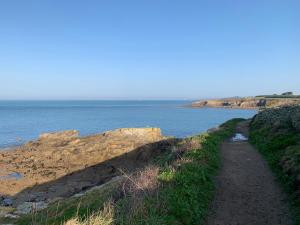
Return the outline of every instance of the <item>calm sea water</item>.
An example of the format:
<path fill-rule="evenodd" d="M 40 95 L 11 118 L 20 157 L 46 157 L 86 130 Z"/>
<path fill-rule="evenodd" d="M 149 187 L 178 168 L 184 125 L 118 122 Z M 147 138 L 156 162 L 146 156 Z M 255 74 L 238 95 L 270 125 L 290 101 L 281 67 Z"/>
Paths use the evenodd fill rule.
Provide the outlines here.
<path fill-rule="evenodd" d="M 206 108 L 198 109 L 187 108 L 182 106 L 191 103 L 186 101 L 0 101 L 0 148 L 15 146 L 25 142 L 29 140 L 36 139 L 40 133 L 74 129 L 79 130 L 81 135 L 85 135 L 98 133 L 118 128 L 131 127 L 160 127 L 164 135 L 182 137 L 193 135 L 207 130 L 220 124 L 229 119 L 237 117 L 244 118 L 252 117 L 257 112 L 253 110 L 223 109 Z"/>

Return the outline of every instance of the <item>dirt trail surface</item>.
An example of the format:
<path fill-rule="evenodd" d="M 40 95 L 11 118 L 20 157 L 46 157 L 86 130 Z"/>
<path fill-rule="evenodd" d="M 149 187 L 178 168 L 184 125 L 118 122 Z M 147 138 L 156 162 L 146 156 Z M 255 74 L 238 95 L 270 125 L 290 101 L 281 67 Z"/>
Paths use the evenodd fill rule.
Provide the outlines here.
<path fill-rule="evenodd" d="M 206 225 L 279 225 L 283 224 L 286 225 L 293 224 L 289 215 L 288 208 L 286 201 L 286 196 L 282 192 L 268 166 L 261 156 L 248 141 L 235 141 L 231 140 L 225 141 L 221 147 L 221 152 L 223 164 L 220 173 L 217 178 L 217 191 L 215 199 L 212 205 L 212 213 L 207 220 Z M 237 133 L 240 133 L 247 137 L 248 135 L 248 122 L 241 122 L 237 128 Z"/>

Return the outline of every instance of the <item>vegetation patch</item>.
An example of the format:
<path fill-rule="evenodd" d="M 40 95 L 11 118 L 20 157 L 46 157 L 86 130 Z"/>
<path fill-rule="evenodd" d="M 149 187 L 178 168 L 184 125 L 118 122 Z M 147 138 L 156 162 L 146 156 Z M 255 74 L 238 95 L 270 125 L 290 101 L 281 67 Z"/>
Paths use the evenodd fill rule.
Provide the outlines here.
<path fill-rule="evenodd" d="M 24 217 L 14 223 L 21 225 L 36 224 L 94 225 L 123 224 L 154 224 L 170 224 L 174 225 L 179 224 L 201 224 L 207 215 L 209 206 L 214 196 L 215 188 L 213 179 L 217 172 L 220 164 L 219 151 L 219 146 L 225 139 L 230 137 L 234 133 L 236 124 L 243 119 L 235 119 L 229 121 L 224 124 L 216 131 L 184 139 L 167 152 L 154 159 L 151 164 L 142 170 L 133 174 L 123 174 L 123 179 L 119 182 L 113 184 L 95 192 L 91 192 L 78 199 L 68 199 L 61 203 L 54 204 L 47 209 L 36 213 L 30 216 Z"/>
<path fill-rule="evenodd" d="M 272 170 L 274 171 L 285 190 L 289 194 L 291 209 L 294 214 L 296 224 L 300 224 L 300 106 L 287 106 L 285 107 L 265 110 L 259 113 L 252 121 L 250 127 L 250 141 L 257 147 L 267 160 Z"/>

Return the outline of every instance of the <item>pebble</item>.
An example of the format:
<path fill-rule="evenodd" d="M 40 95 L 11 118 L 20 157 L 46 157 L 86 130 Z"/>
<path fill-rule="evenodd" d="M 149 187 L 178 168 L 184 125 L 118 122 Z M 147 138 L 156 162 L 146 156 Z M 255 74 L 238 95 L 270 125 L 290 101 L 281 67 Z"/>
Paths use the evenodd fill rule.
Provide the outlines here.
<path fill-rule="evenodd" d="M 4 215 L 4 218 L 8 218 L 15 219 L 19 218 L 20 216 L 13 214 L 8 214 Z"/>
<path fill-rule="evenodd" d="M 7 207 L 8 206 L 12 206 L 13 202 L 12 199 L 8 198 L 3 198 L 1 204 L 2 205 Z"/>
<path fill-rule="evenodd" d="M 34 211 L 37 211 L 47 208 L 48 204 L 45 202 L 25 202 L 21 204 L 17 207 L 17 209 L 15 213 L 18 214 L 29 214 Z"/>

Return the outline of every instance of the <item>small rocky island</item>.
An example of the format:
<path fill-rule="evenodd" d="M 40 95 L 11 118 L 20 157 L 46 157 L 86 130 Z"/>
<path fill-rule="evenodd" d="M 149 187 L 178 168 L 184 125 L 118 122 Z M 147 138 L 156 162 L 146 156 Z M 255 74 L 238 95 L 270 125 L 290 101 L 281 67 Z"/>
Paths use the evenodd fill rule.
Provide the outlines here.
<path fill-rule="evenodd" d="M 232 108 L 251 109 L 270 108 L 289 105 L 300 105 L 300 97 L 299 95 L 295 95 L 294 96 L 292 92 L 286 92 L 279 95 L 273 94 L 275 95 L 263 95 L 252 97 L 236 97 L 219 99 L 203 100 L 193 102 L 191 106 L 195 108 L 209 107 L 220 108 Z"/>

